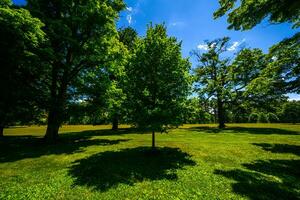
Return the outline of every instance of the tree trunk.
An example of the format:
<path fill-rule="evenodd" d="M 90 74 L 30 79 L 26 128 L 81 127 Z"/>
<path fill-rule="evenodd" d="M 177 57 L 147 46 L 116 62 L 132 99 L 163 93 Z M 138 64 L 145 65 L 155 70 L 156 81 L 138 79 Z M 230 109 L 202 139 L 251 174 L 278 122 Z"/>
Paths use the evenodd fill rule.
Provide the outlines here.
<path fill-rule="evenodd" d="M 60 125 L 59 116 L 58 116 L 59 114 L 57 110 L 55 109 L 53 109 L 49 111 L 48 117 L 47 128 L 46 133 L 44 137 L 47 142 L 51 143 L 55 142 L 58 138 L 58 133 Z"/>
<path fill-rule="evenodd" d="M 61 125 L 63 121 L 63 119 L 64 113 L 63 115 L 64 110 L 64 106 L 66 102 L 66 97 L 67 85 L 63 85 L 60 89 L 58 95 L 53 95 L 48 115 L 48 120 L 46 133 L 44 137 L 47 142 L 51 143 L 55 142 L 58 138 L 58 134 L 59 128 Z"/>
<path fill-rule="evenodd" d="M 4 126 L 1 125 L 0 128 L 0 137 L 4 137 L 4 133 L 3 135 L 4 130 Z"/>
<path fill-rule="evenodd" d="M 156 132 L 152 131 L 152 148 L 154 151 L 155 147 L 155 133 Z"/>
<path fill-rule="evenodd" d="M 118 123 L 119 125 L 118 117 L 119 116 L 115 115 L 113 116 L 112 129 L 113 130 L 118 130 Z"/>
<path fill-rule="evenodd" d="M 217 99 L 218 112 L 218 116 L 219 128 L 221 129 L 225 128 L 225 118 L 223 104 L 222 100 L 221 100 L 219 96 Z"/>

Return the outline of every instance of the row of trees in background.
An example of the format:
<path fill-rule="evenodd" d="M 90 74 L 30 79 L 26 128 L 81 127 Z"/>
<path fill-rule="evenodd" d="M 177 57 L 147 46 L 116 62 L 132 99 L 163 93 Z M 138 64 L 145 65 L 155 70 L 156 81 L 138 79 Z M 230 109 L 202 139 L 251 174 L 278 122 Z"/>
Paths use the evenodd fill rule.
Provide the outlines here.
<path fill-rule="evenodd" d="M 8 0 L 3 0 L 0 4 L 0 26 L 1 59 L 0 84 L 1 89 L 0 110 L 0 136 L 4 127 L 18 123 L 46 123 L 48 127 L 44 138 L 48 141 L 55 141 L 58 137 L 58 130 L 62 123 L 77 124 L 94 124 L 113 123 L 113 129 L 117 129 L 119 123 L 127 123 L 152 132 L 154 146 L 155 132 L 164 132 L 169 128 L 185 123 L 219 123 L 219 128 L 224 128 L 226 122 L 299 122 L 300 102 L 288 102 L 284 95 L 289 92 L 300 92 L 299 58 L 300 34 L 284 40 L 270 48 L 266 55 L 259 49 L 243 48 L 232 58 L 227 58 L 226 53 L 231 40 L 227 37 L 205 42 L 208 50 L 204 52 L 193 50 L 192 55 L 199 63 L 193 70 L 189 61 L 181 56 L 181 43 L 176 38 L 168 36 L 165 25 L 149 25 L 145 36 L 140 38 L 133 28 L 116 29 L 116 23 L 120 11 L 126 7 L 122 0 L 97 0 L 81 1 L 61 0 L 57 1 L 47 0 L 29 0 L 24 8 L 16 7 Z M 230 28 L 241 29 L 250 29 L 271 12 L 271 22 L 292 22 L 295 27 L 299 26 L 296 16 L 300 12 L 281 13 L 284 2 L 274 3 L 273 10 L 265 6 L 262 14 L 254 21 L 249 20 L 247 8 L 256 2 L 248 1 L 235 8 L 235 0 L 220 0 L 221 8 L 214 14 L 217 18 L 234 8 L 229 15 Z"/>

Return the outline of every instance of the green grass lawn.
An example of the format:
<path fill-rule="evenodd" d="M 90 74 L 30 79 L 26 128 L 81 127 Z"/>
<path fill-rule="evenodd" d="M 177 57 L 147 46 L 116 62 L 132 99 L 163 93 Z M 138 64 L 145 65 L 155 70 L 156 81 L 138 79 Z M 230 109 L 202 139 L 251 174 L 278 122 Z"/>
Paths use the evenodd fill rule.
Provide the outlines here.
<path fill-rule="evenodd" d="M 41 140 L 46 127 L 18 127 L 6 129 L 4 133 L 6 137 L 0 141 L 0 199 L 136 199 L 278 199 L 300 199 L 300 125 L 282 124 L 230 124 L 226 130 L 220 130 L 208 125 L 186 125 L 167 134 L 157 134 L 157 144 L 159 151 L 154 154 L 150 154 L 151 135 L 139 133 L 124 126 L 120 131 L 110 131 L 108 126 L 66 126 L 61 129 L 60 141 L 55 145 L 46 145 Z"/>

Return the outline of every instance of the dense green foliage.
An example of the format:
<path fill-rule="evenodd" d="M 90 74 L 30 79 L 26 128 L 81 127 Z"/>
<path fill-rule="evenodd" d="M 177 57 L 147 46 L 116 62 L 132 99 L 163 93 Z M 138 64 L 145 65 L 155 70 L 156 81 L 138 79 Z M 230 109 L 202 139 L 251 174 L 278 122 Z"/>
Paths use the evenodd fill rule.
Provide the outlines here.
<path fill-rule="evenodd" d="M 259 49 L 246 48 L 240 51 L 231 60 L 222 56 L 229 48 L 229 37 L 207 42 L 208 52 L 194 52 L 199 62 L 195 75 L 194 91 L 199 94 L 198 98 L 187 97 L 189 86 L 188 61 L 181 58 L 181 47 L 175 38 L 168 37 L 165 28 L 159 25 L 154 27 L 150 26 L 146 36 L 141 39 L 133 28 L 116 29 L 116 23 L 119 13 L 125 6 L 122 0 L 77 2 L 34 0 L 29 0 L 25 8 L 18 8 L 12 5 L 10 1 L 1 1 L 1 23 L 2 29 L 1 62 L 6 66 L 1 68 L 1 81 L 9 84 L 1 84 L 2 97 L 0 123 L 1 127 L 22 122 L 31 122 L 48 123 L 46 138 L 50 140 L 56 140 L 59 127 L 62 123 L 77 124 L 100 124 L 113 123 L 113 129 L 117 129 L 119 123 L 132 123 L 142 128 L 162 131 L 171 124 L 219 122 L 219 127 L 224 127 L 226 122 L 269 122 L 284 121 L 282 105 L 287 101 L 284 95 L 289 92 L 299 92 L 299 33 L 273 46 L 266 55 Z M 290 22 L 297 26 L 297 4 L 293 8 L 293 3 L 268 1 L 245 1 L 225 0 L 220 2 L 221 8 L 215 13 L 215 17 L 219 17 L 229 12 L 229 21 L 233 29 L 251 29 L 270 13 L 270 22 Z M 283 12 L 286 8 L 292 8 L 289 13 Z M 168 107 L 168 112 L 161 112 Z M 169 120 L 167 116 L 173 116 Z"/>
<path fill-rule="evenodd" d="M 243 0 L 239 1 L 235 0 L 219 0 L 220 8 L 214 13 L 214 17 L 217 18 L 222 16 L 229 12 L 228 17 L 229 29 L 244 30 L 251 29 L 262 21 L 263 19 L 268 18 L 271 23 L 281 23 L 288 22 L 293 24 L 293 28 L 298 28 L 300 25 L 300 2 L 293 0 L 282 1 L 272 0 L 257 0 L 259 1 Z M 300 47 L 300 34 L 296 33 L 293 37 L 285 39 L 279 43 L 270 48 L 267 61 L 269 62 L 265 67 L 264 73 L 261 74 L 261 79 L 255 81 L 254 85 L 261 85 L 265 88 L 269 87 L 273 88 L 275 87 L 277 91 L 292 92 L 299 93 L 299 89 L 300 83 L 299 79 Z"/>
<path fill-rule="evenodd" d="M 280 114 L 283 122 L 293 123 L 295 124 L 300 122 L 300 102 L 298 101 L 291 101 L 293 102 L 288 102 L 283 105 L 282 110 Z"/>
<path fill-rule="evenodd" d="M 153 148 L 154 146 L 154 131 L 164 132 L 169 126 L 179 126 L 183 121 L 184 104 L 189 92 L 190 81 L 189 74 L 190 64 L 187 60 L 182 58 L 181 51 L 181 43 L 177 42 L 176 38 L 168 36 L 164 25 L 157 25 L 155 26 L 149 25 L 145 38 L 142 38 L 137 41 L 133 53 L 126 70 L 128 78 L 128 84 L 127 93 L 129 112 L 129 120 L 139 128 L 147 129 L 153 132 Z"/>
<path fill-rule="evenodd" d="M 38 100 L 42 98 L 42 95 L 37 96 L 39 87 L 42 86 L 40 74 L 44 72 L 40 62 L 43 53 L 39 50 L 45 41 L 45 33 L 40 29 L 44 26 L 39 19 L 33 18 L 27 10 L 19 8 L 14 8 L 8 0 L 1 3 L 0 8 L 0 61 L 1 65 L 0 70 L 0 89 L 1 93 L 0 104 L 0 136 L 2 135 L 3 127 L 19 122 L 28 122 L 35 119 L 39 113 L 37 106 Z"/>
<path fill-rule="evenodd" d="M 183 104 L 188 94 L 190 81 L 189 74 L 190 63 L 181 57 L 181 45 L 175 38 L 167 36 L 166 29 L 163 25 L 149 26 L 149 27 L 145 38 L 140 39 L 137 43 L 127 69 L 128 82 L 130 83 L 128 86 L 128 97 L 130 109 L 130 117 L 133 123 L 139 127 L 148 129 L 152 131 L 163 131 L 170 125 L 179 125 L 182 121 Z"/>
<path fill-rule="evenodd" d="M 79 76 L 82 71 L 86 70 L 95 69 L 103 66 L 115 50 L 111 45 L 117 41 L 117 32 L 115 24 L 119 11 L 123 9 L 124 5 L 122 0 L 110 0 L 98 1 L 94 0 L 86 1 L 69 1 L 61 0 L 57 1 L 39 0 L 28 0 L 27 7 L 34 16 L 40 18 L 45 25 L 44 30 L 49 40 L 49 48 L 52 54 L 46 60 L 50 69 L 49 78 L 49 88 L 48 108 L 48 128 L 45 137 L 50 141 L 55 140 L 58 136 L 58 131 L 59 127 L 63 121 L 66 103 L 70 98 L 70 94 L 67 89 L 72 86 L 72 82 Z"/>
<path fill-rule="evenodd" d="M 220 8 L 214 13 L 214 17 L 217 18 L 222 16 L 229 12 L 228 17 L 229 29 L 244 30 L 250 29 L 259 24 L 262 20 L 266 18 L 272 23 L 280 23 L 287 22 L 292 23 L 295 28 L 300 27 L 300 3 L 296 0 L 254 0 L 219 0 Z"/>
<path fill-rule="evenodd" d="M 296 33 L 292 38 L 288 38 L 273 46 L 270 49 L 269 57 L 271 61 L 265 70 L 264 76 L 270 78 L 275 81 L 275 86 L 280 90 L 284 92 L 291 92 L 300 93 L 300 33 Z"/>
<path fill-rule="evenodd" d="M 6 140 L 0 142 L 0 199 L 104 199 L 225 199 L 297 199 L 300 194 L 299 164 L 300 148 L 300 125 L 276 124 L 269 125 L 261 124 L 253 125 L 227 124 L 227 129 L 221 130 L 205 125 L 185 126 L 172 131 L 168 134 L 159 134 L 157 142 L 159 154 L 154 155 L 148 154 L 150 139 L 149 134 L 141 134 L 131 129 L 124 129 L 117 131 L 111 131 L 111 126 L 64 126 L 60 129 L 61 133 L 61 141 L 55 145 L 45 145 L 39 141 L 47 127 L 10 128 L 5 130 Z M 33 134 L 31 138 L 26 135 Z"/>

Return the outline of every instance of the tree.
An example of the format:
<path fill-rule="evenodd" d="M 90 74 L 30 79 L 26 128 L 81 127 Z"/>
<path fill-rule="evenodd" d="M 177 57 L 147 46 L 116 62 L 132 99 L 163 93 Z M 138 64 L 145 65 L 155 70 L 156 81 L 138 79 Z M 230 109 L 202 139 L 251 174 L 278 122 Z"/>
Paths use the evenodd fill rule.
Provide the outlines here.
<path fill-rule="evenodd" d="M 28 0 L 27 7 L 34 16 L 40 18 L 45 25 L 44 29 L 49 39 L 50 47 L 52 51 L 52 55 L 47 60 L 51 69 L 49 85 L 50 96 L 48 102 L 48 124 L 45 139 L 52 142 L 58 138 L 58 130 L 63 120 L 66 103 L 69 98 L 68 89 L 72 85 L 72 81 L 82 73 L 79 73 L 87 69 L 92 69 L 98 66 L 104 66 L 105 60 L 109 59 L 110 49 L 117 35 L 115 21 L 119 12 L 124 8 L 124 4 L 122 0 L 106 0 L 100 1 L 94 0 L 84 1 L 62 0 L 55 1 L 53 0 Z"/>
<path fill-rule="evenodd" d="M 247 48 L 242 50 L 238 53 L 230 67 L 231 71 L 231 82 L 233 90 L 231 97 L 231 109 L 235 118 L 237 118 L 236 121 L 247 121 L 248 116 L 252 113 L 264 113 L 264 115 L 269 116 L 268 113 L 276 113 L 278 108 L 286 101 L 286 98 L 276 87 L 268 85 L 269 86 L 264 86 L 264 81 L 269 82 L 267 79 L 263 80 L 262 75 L 266 67 L 269 63 L 268 55 L 264 54 L 260 49 L 249 49 Z"/>
<path fill-rule="evenodd" d="M 275 45 L 270 48 L 268 56 L 269 58 L 269 63 L 264 72 L 263 76 L 269 78 L 273 81 L 270 83 L 274 85 L 278 88 L 283 92 L 293 92 L 300 93 L 300 33 L 296 33 L 292 38 L 288 38 Z"/>
<path fill-rule="evenodd" d="M 214 18 L 218 18 L 222 16 L 229 12 L 228 17 L 229 29 L 241 30 L 245 30 L 250 29 L 260 23 L 263 19 L 268 18 L 270 23 L 280 23 L 287 22 L 292 23 L 294 28 L 300 27 L 300 3 L 296 0 L 259 0 L 255 1 L 251 0 L 219 0 L 220 7 L 214 14 Z"/>
<path fill-rule="evenodd" d="M 248 0 L 219 0 L 220 7 L 214 14 L 214 18 L 219 18 L 229 12 L 228 17 L 229 29 L 242 30 L 246 30 L 251 29 L 262 21 L 263 19 L 268 18 L 270 23 L 282 23 L 287 22 L 293 24 L 293 28 L 298 28 L 300 25 L 300 2 L 293 0 L 260 0 L 256 1 Z M 269 59 L 270 63 L 266 68 L 265 72 L 261 78 L 263 84 L 268 85 L 276 85 L 277 89 L 284 90 L 287 92 L 299 92 L 300 83 L 299 76 L 299 67 L 300 53 L 299 49 L 300 41 L 300 33 L 296 33 L 293 37 L 286 39 L 270 48 Z"/>
<path fill-rule="evenodd" d="M 205 95 L 208 99 L 212 98 L 216 98 L 217 102 L 217 109 L 219 128 L 225 128 L 225 117 L 224 102 L 228 99 L 230 92 L 229 60 L 221 58 L 221 54 L 227 51 L 229 40 L 228 36 L 223 38 L 210 41 L 206 41 L 207 52 L 203 53 L 199 50 L 193 51 L 193 54 L 197 59 L 199 63 L 195 70 L 196 82 L 196 90 L 201 96 Z"/>
<path fill-rule="evenodd" d="M 283 103 L 281 114 L 281 120 L 284 122 L 291 123 L 295 124 L 300 122 L 300 102 L 298 101 L 290 101 L 292 102 L 288 102 L 284 104 Z"/>
<path fill-rule="evenodd" d="M 177 41 L 175 37 L 168 37 L 165 25 L 149 25 L 145 38 L 139 39 L 136 43 L 129 65 L 126 69 L 129 83 L 127 88 L 128 104 L 130 110 L 130 116 L 131 122 L 140 128 L 152 131 L 152 148 L 155 149 L 155 131 L 163 132 L 172 127 L 181 124 L 183 116 L 184 103 L 189 92 L 190 80 L 189 72 L 190 64 L 188 60 L 182 58 L 181 51 L 181 43 Z"/>
<path fill-rule="evenodd" d="M 39 49 L 45 41 L 45 33 L 40 29 L 44 26 L 39 19 L 33 18 L 27 10 L 20 8 L 13 7 L 10 1 L 1 1 L 0 6 L 0 61 L 1 65 L 0 70 L 0 89 L 1 93 L 0 104 L 0 136 L 3 136 L 3 131 L 4 127 L 13 124 L 18 121 L 23 122 L 27 122 L 35 118 L 38 113 L 37 101 L 40 97 L 36 97 L 38 93 L 38 89 L 42 84 L 42 78 L 41 74 L 43 70 L 39 57 L 41 53 Z"/>
<path fill-rule="evenodd" d="M 194 97 L 192 98 L 187 99 L 186 104 L 184 110 L 185 115 L 184 122 L 184 123 L 191 124 L 197 124 L 201 123 L 203 124 L 210 123 L 213 121 L 213 117 L 209 110 L 205 104 L 207 102 L 202 101 L 202 99 Z"/>
<path fill-rule="evenodd" d="M 125 84 L 126 76 L 126 70 L 119 73 L 118 72 L 118 76 L 115 76 L 113 80 L 107 93 L 108 107 L 109 112 L 112 120 L 112 129 L 117 131 L 118 127 L 119 121 L 122 116 L 125 115 L 125 110 L 126 90 L 126 82 Z M 118 30 L 119 36 L 119 41 L 124 45 L 127 50 L 127 55 L 123 55 L 128 59 L 133 50 L 135 43 L 136 39 L 137 41 L 138 36 L 137 32 L 132 28 L 130 27 L 126 27 L 128 28 L 122 28 Z M 122 63 L 126 66 L 124 62 Z M 125 50 L 123 53 L 125 54 Z"/>

